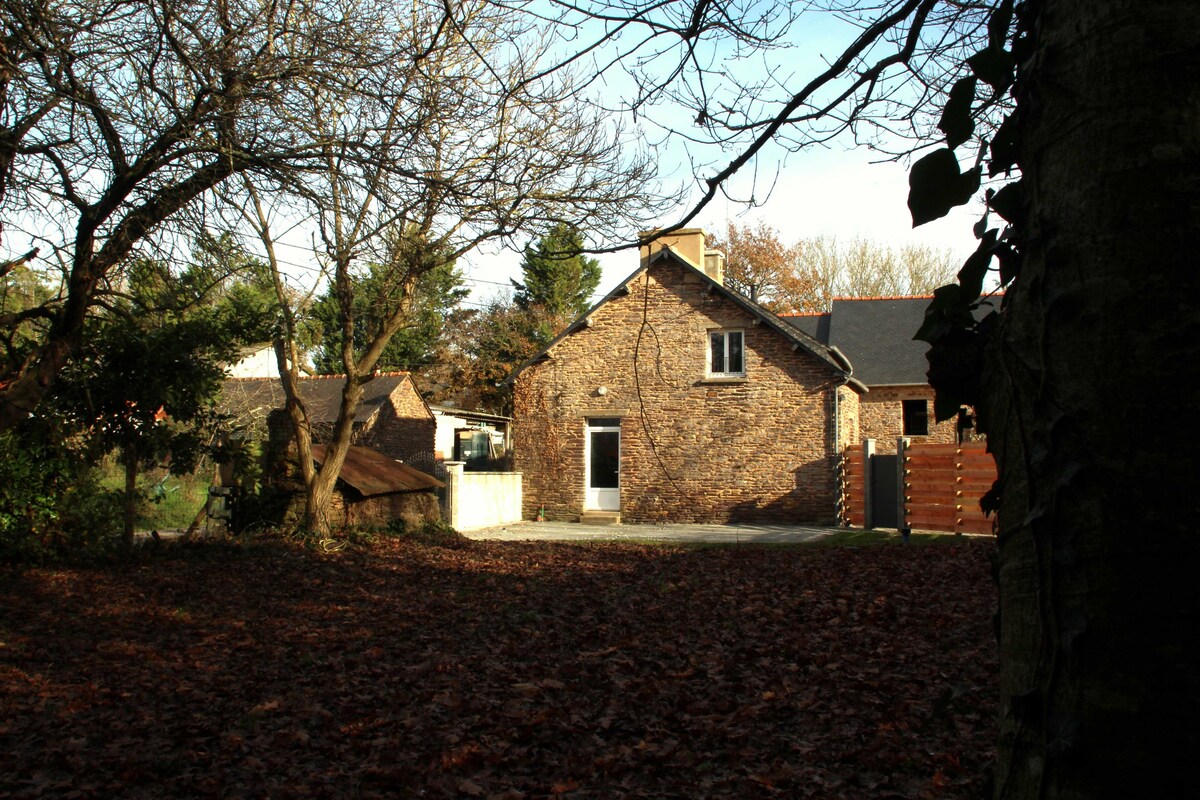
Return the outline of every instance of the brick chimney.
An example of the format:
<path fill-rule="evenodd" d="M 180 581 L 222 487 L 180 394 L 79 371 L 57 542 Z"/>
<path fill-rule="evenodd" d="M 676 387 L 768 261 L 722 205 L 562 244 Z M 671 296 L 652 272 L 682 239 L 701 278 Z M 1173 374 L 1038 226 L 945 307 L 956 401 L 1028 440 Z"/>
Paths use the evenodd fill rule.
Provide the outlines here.
<path fill-rule="evenodd" d="M 666 247 L 717 282 L 723 285 L 723 277 L 725 257 L 720 251 L 706 249 L 705 231 L 700 228 L 687 228 L 675 231 L 659 238 L 640 248 L 641 265 L 645 265 L 651 256 Z M 655 231 L 646 231 L 639 234 L 643 237 L 652 235 Z"/>
<path fill-rule="evenodd" d="M 706 250 L 704 258 L 704 272 L 711 278 L 719 284 L 724 285 L 724 270 L 726 258 L 724 253 L 718 250 Z"/>

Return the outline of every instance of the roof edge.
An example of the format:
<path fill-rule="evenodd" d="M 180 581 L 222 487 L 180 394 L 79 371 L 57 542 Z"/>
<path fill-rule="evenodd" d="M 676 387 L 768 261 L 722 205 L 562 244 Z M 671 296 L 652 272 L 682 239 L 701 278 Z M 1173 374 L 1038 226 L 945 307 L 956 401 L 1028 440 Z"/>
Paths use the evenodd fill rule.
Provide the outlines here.
<path fill-rule="evenodd" d="M 672 258 L 680 265 L 688 267 L 709 284 L 709 291 L 716 291 L 755 317 L 829 367 L 836 373 L 852 381 L 853 370 L 847 358 L 845 368 L 831 355 L 825 354 L 828 347 L 798 328 L 785 322 L 779 317 L 762 306 L 721 283 L 667 246 L 647 257 L 646 261 L 577 319 L 567 326 L 544 348 L 513 371 L 501 384 L 512 386 L 519 374 L 532 365 L 546 359 L 555 345 L 577 330 L 585 320 L 603 305 L 618 295 L 626 293 L 628 284 L 666 258 Z"/>

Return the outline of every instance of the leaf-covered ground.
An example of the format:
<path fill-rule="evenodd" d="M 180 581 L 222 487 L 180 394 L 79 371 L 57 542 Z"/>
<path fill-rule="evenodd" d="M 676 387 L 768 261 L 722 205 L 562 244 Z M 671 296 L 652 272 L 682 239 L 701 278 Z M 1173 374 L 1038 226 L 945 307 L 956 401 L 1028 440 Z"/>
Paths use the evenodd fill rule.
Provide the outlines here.
<path fill-rule="evenodd" d="M 476 543 L 455 550 L 390 540 L 367 550 L 325 556 L 288 548 L 208 552 L 94 569 L 45 570 L 0 576 L 0 795 L 15 797 L 260 797 L 698 798 L 702 797 L 951 798 L 980 796 L 992 751 L 996 657 L 990 622 L 994 599 L 987 561 L 989 541 L 924 547 L 675 549 L 659 546 Z"/>

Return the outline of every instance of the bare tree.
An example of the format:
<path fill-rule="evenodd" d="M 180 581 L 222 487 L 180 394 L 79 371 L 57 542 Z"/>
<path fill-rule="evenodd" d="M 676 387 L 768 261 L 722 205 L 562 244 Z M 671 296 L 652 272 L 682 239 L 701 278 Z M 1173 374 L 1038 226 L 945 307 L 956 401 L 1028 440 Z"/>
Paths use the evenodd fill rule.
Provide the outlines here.
<path fill-rule="evenodd" d="M 786 244 L 779 231 L 761 222 L 757 226 L 729 224 L 726 237 L 713 240 L 713 246 L 726 254 L 725 280 L 727 285 L 777 312 L 829 310 L 835 297 L 915 296 L 931 294 L 936 288 L 954 280 L 959 267 L 951 252 L 926 246 L 907 245 L 898 249 L 861 237 L 845 243 L 832 236 L 822 236 Z"/>
<path fill-rule="evenodd" d="M 286 301 L 285 271 L 276 252 L 277 226 L 298 213 L 311 217 L 316 235 L 314 255 L 337 301 L 344 383 L 338 417 L 321 468 L 312 463 L 312 433 L 297 385 L 302 356 L 296 341 L 296 310 L 290 309 L 278 352 L 288 409 L 295 425 L 301 469 L 307 489 L 305 524 L 316 531 L 328 528 L 328 500 L 352 439 L 354 419 L 362 393 L 391 337 L 410 321 L 414 288 L 422 275 L 454 261 L 486 240 L 506 241 L 517 232 L 548 222 L 561 222 L 599 237 L 640 224 L 655 209 L 654 166 L 647 157 L 624 155 L 620 130 L 576 101 L 579 90 L 566 73 L 536 74 L 545 47 L 523 16 L 483 1 L 413 4 L 407 17 L 396 21 L 383 4 L 359 23 L 360 50 L 371 55 L 354 68 L 354 85 L 336 94 L 317 84 L 293 107 L 291 123 L 307 138 L 331 142 L 321 148 L 321 167 L 271 187 L 244 180 L 250 198 L 245 217 L 257 232 L 276 275 L 281 302 Z M 356 315 L 355 295 L 367 274 L 388 285 L 393 304 L 371 322 Z M 281 213 L 273 211 L 266 200 L 268 187 L 296 200 Z"/>
<path fill-rule="evenodd" d="M 753 207 L 769 197 L 777 174 L 771 163 L 787 154 L 849 137 L 895 158 L 911 150 L 939 121 L 931 100 L 943 98 L 955 79 L 967 71 L 962 59 L 986 36 L 990 2 L 946 2 L 942 0 L 882 0 L 878 2 L 841 2 L 834 0 L 765 4 L 747 0 L 720 3 L 709 0 L 556 0 L 549 4 L 566 42 L 562 64 L 588 66 L 629 89 L 608 102 L 613 110 L 632 113 L 661 138 L 664 154 L 673 153 L 692 170 L 696 191 L 691 205 L 671 227 L 687 226 L 711 199 L 723 194 Z M 796 63 L 810 52 L 814 24 L 825 37 L 835 28 L 843 45 L 813 62 L 810 74 L 798 73 Z M 751 172 L 752 181 L 740 196 L 731 196 L 730 177 Z M 1002 105 L 1008 98 L 998 95 L 991 102 Z"/>
<path fill-rule="evenodd" d="M 815 289 L 815 306 L 827 310 L 835 297 L 929 296 L 936 289 L 954 280 L 960 265 L 949 250 L 940 250 L 928 246 L 908 245 L 896 249 L 865 238 L 856 238 L 845 243 L 832 236 L 822 236 L 800 242 L 797 269 Z"/>
<path fill-rule="evenodd" d="M 353 69 L 365 55 L 356 49 L 356 10 L 313 0 L 258 2 L 254 0 L 114 0 L 106 4 L 84 0 L 5 0 L 0 6 L 5 34 L 0 47 L 0 208 L 4 221 L 4 241 L 37 243 L 48 262 L 62 271 L 62 291 L 40 311 L 51 320 L 44 340 L 23 363 L 0 374 L 0 429 L 7 429 L 33 410 L 77 347 L 84 320 L 100 292 L 138 247 L 191 241 L 163 223 L 179 224 L 184 214 L 200 213 L 212 189 L 236 173 L 287 174 L 319 168 L 327 138 L 316 140 L 290 123 L 298 92 L 337 91 L 353 79 Z"/>

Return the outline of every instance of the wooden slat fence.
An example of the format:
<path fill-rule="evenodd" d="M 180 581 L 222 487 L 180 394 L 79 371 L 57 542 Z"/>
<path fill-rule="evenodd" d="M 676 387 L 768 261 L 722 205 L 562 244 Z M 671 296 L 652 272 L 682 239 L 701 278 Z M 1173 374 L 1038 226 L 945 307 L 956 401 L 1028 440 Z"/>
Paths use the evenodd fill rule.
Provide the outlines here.
<path fill-rule="evenodd" d="M 980 499 L 991 487 L 996 477 L 995 463 L 982 442 L 969 442 L 961 444 L 928 444 L 910 445 L 904 448 L 903 487 L 905 526 L 911 529 L 983 534 L 993 533 L 992 519 L 985 517 L 979 506 Z M 866 493 L 868 489 L 866 476 L 869 469 L 861 444 L 846 447 L 842 455 L 840 472 L 841 504 L 839 516 L 842 525 L 857 527 L 865 526 Z"/>
<path fill-rule="evenodd" d="M 913 529 L 985 534 L 993 533 L 992 519 L 985 517 L 979 505 L 980 499 L 991 487 L 996 475 L 994 459 L 987 453 L 983 442 L 970 442 L 961 444 L 930 444 L 912 445 L 904 449 L 905 501 L 906 526 Z"/>
<path fill-rule="evenodd" d="M 862 447 L 850 444 L 843 452 L 839 477 L 840 487 L 840 497 L 839 520 L 842 525 L 862 528 L 865 524 L 865 462 Z"/>

